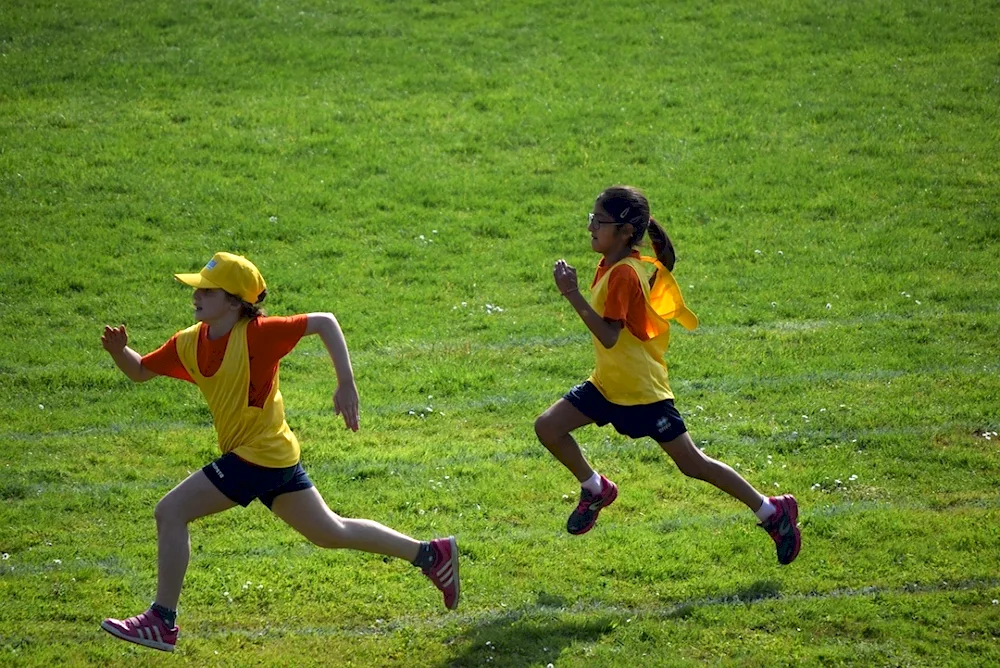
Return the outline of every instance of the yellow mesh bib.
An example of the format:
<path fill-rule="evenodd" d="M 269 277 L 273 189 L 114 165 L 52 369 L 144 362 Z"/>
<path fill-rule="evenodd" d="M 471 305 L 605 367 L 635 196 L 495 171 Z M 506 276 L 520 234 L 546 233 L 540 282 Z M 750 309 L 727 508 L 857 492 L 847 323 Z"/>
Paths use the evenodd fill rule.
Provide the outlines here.
<path fill-rule="evenodd" d="M 262 408 L 248 406 L 248 397 L 250 376 L 247 337 L 248 320 L 241 320 L 232 328 L 221 367 L 210 377 L 203 376 L 198 368 L 197 351 L 200 323 L 177 333 L 177 350 L 180 360 L 205 397 L 212 415 L 220 450 L 223 454 L 232 452 L 247 461 L 264 467 L 279 468 L 293 466 L 299 461 L 300 453 L 299 443 L 285 421 L 283 399 L 279 389 L 279 380 L 276 372 L 272 388 Z"/>
<path fill-rule="evenodd" d="M 609 278 L 614 268 L 625 263 L 637 274 L 645 298 L 648 341 L 641 341 L 630 332 L 627 327 L 623 327 L 615 345 L 609 349 L 604 347 L 596 337 L 592 335 L 597 366 L 589 379 L 610 402 L 620 405 L 641 405 L 674 398 L 668 380 L 667 366 L 663 358 L 669 343 L 670 327 L 669 320 L 674 319 L 691 331 L 697 327 L 698 319 L 685 305 L 679 287 L 670 272 L 655 259 L 626 257 L 607 271 L 593 288 L 590 302 L 597 314 L 603 314 L 607 297 Z M 646 267 L 655 267 L 658 271 L 653 287 L 649 287 L 648 280 L 650 272 Z"/>

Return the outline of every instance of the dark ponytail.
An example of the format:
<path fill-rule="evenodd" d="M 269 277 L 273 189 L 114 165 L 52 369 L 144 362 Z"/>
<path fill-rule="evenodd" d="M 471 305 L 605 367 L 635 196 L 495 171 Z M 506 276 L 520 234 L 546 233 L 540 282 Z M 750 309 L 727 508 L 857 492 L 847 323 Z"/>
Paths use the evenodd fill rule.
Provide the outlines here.
<path fill-rule="evenodd" d="M 672 272 L 676 261 L 676 255 L 672 242 L 663 227 L 651 216 L 648 222 L 648 234 L 655 254 L 657 259 L 667 270 Z"/>

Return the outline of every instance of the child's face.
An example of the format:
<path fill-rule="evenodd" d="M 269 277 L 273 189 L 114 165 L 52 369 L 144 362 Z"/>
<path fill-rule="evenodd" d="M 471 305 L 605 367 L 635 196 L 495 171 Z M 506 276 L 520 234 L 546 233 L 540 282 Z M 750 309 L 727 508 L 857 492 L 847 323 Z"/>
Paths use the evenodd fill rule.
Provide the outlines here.
<path fill-rule="evenodd" d="M 234 303 L 223 289 L 213 289 L 199 288 L 194 290 L 193 300 L 195 319 L 201 322 L 209 322 L 225 316 L 229 311 L 239 309 L 239 305 Z"/>
<path fill-rule="evenodd" d="M 631 225 L 618 225 L 611 216 L 603 208 L 599 203 L 595 203 L 588 227 L 591 237 L 592 250 L 605 255 L 613 254 L 619 251 L 626 245 L 631 233 Z"/>

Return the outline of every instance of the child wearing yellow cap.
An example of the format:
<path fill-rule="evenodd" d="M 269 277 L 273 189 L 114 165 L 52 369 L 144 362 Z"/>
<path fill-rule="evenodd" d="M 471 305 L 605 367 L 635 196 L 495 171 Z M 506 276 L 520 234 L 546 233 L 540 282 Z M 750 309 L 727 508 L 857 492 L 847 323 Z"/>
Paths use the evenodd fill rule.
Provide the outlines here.
<path fill-rule="evenodd" d="M 637 188 L 616 185 L 599 194 L 592 209 L 588 227 L 592 250 L 603 255 L 592 283 L 590 301 L 580 295 L 575 269 L 560 259 L 554 266 L 554 282 L 592 333 L 597 366 L 588 380 L 572 389 L 537 418 L 534 429 L 540 441 L 581 483 L 580 501 L 567 520 L 567 530 L 576 536 L 592 529 L 601 510 L 615 502 L 619 488 L 591 467 L 570 432 L 592 423 L 602 426 L 611 423 L 618 432 L 633 438 L 653 437 L 686 476 L 706 481 L 747 505 L 775 542 L 780 564 L 793 562 L 801 547 L 797 504 L 794 496 L 764 497 L 728 465 L 706 456 L 693 442 L 673 401 L 664 357 L 669 341 L 669 320 L 676 320 L 691 331 L 699 324 L 696 316 L 687 308 L 672 274 L 676 258 L 673 245 L 663 228 L 651 217 L 648 200 Z M 644 258 L 635 250 L 648 230 L 657 258 Z"/>
<path fill-rule="evenodd" d="M 142 357 L 129 347 L 125 326 L 103 328 L 102 343 L 122 372 L 135 382 L 144 382 L 162 374 L 197 384 L 208 403 L 222 455 L 180 483 L 160 500 L 155 509 L 158 539 L 157 595 L 149 610 L 127 619 L 105 619 L 101 627 L 116 637 L 156 649 L 172 652 L 177 641 L 176 610 L 190 555 L 188 524 L 199 518 L 260 500 L 281 519 L 319 547 L 353 549 L 405 559 L 418 566 L 443 594 L 447 609 L 457 608 L 460 590 L 457 544 L 453 536 L 422 543 L 373 521 L 339 517 L 328 508 L 299 461 L 299 442 L 285 420 L 283 396 L 279 388 L 279 362 L 303 336 L 319 335 L 330 355 L 338 380 L 333 396 L 333 409 L 353 431 L 359 430 L 359 399 L 346 342 L 337 319 L 330 313 L 312 313 L 286 317 L 267 317 L 260 308 L 268 289 L 258 269 L 244 257 L 220 251 L 197 273 L 175 275 L 176 279 L 194 288 L 193 303 L 196 324 L 176 334 L 155 352 Z"/>

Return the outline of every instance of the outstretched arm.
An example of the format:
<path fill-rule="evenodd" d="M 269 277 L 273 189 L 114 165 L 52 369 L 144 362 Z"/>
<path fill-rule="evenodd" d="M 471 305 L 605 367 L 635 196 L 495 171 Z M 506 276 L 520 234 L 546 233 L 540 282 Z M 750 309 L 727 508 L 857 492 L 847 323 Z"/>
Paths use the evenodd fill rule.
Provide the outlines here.
<path fill-rule="evenodd" d="M 105 326 L 101 339 L 103 347 L 112 357 L 119 369 L 134 382 L 144 382 L 158 375 L 142 365 L 142 358 L 138 353 L 127 346 L 128 336 L 125 325 L 117 327 Z"/>
<path fill-rule="evenodd" d="M 605 348 L 611 348 L 616 344 L 623 325 L 617 321 L 608 321 L 598 314 L 579 291 L 575 269 L 563 260 L 558 260 L 554 268 L 554 279 L 559 290 L 574 308 L 584 323 Z"/>
<path fill-rule="evenodd" d="M 337 320 L 332 313 L 310 313 L 307 317 L 305 335 L 319 334 L 333 362 L 338 382 L 333 398 L 335 413 L 342 416 L 346 426 L 354 431 L 359 430 L 359 399 L 345 338 Z"/>

